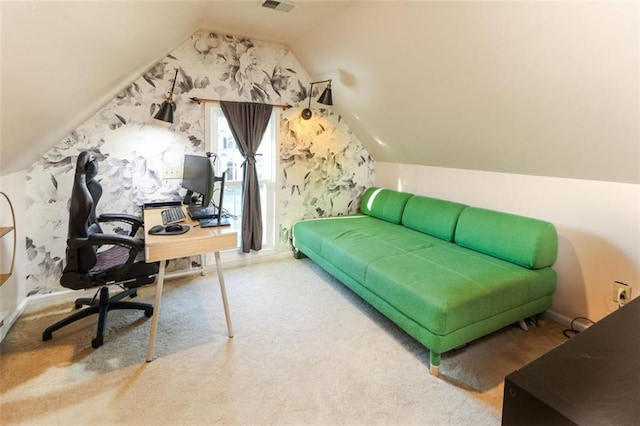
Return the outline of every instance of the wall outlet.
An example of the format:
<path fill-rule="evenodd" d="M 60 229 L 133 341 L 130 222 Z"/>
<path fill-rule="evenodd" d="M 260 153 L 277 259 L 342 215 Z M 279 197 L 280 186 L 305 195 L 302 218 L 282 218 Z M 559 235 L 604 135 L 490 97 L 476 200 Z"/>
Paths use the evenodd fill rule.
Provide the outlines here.
<path fill-rule="evenodd" d="M 613 301 L 617 303 L 621 306 L 625 304 L 630 301 L 632 288 L 631 286 L 625 283 L 618 281 L 614 281 L 613 286 Z"/>
<path fill-rule="evenodd" d="M 162 170 L 162 178 L 165 179 L 180 179 L 181 177 L 182 167 L 178 166 L 165 166 Z"/>

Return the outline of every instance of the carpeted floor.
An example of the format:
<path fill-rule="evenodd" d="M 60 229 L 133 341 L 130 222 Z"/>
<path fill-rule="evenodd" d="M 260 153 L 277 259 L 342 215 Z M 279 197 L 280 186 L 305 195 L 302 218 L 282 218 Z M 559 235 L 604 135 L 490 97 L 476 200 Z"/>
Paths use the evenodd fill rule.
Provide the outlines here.
<path fill-rule="evenodd" d="M 122 424 L 191 425 L 214 424 L 357 424 L 500 425 L 504 376 L 565 341 L 560 324 L 549 322 L 526 333 L 513 325 L 443 356 L 440 379 L 428 374 L 428 351 L 309 260 L 288 259 L 224 270 L 235 334 L 234 339 L 228 339 L 216 273 L 166 281 L 161 310 L 154 362 L 145 363 L 150 321 L 139 312 L 111 311 L 105 345 L 95 351 L 89 343 L 95 332 L 95 315 L 57 332 L 49 342 L 41 342 L 42 330 L 71 311 L 72 302 L 33 306 L 23 314 L 1 344 L 0 424 Z M 153 301 L 154 285 L 140 290 L 139 301 Z"/>

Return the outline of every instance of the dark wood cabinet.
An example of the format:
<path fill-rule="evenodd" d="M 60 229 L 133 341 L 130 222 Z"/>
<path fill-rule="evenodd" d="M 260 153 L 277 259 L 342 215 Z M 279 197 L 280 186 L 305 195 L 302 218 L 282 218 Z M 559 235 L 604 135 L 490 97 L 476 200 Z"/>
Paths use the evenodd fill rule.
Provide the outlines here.
<path fill-rule="evenodd" d="M 507 376 L 505 380 L 502 425 L 562 425 L 566 424 L 619 426 L 640 424 L 640 298 L 636 298 L 587 329 L 531 363 Z"/>

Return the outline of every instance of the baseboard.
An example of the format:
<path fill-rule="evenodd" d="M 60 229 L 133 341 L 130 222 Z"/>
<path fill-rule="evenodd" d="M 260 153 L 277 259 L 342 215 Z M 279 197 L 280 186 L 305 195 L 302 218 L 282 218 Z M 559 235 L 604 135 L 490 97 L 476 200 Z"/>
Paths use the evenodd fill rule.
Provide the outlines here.
<path fill-rule="evenodd" d="M 0 343 L 1 343 L 11 328 L 26 308 L 28 299 L 24 299 L 19 305 L 16 310 L 11 313 L 7 312 L 2 312 L 2 316 L 0 319 L 2 321 L 2 325 L 0 325 Z"/>
<path fill-rule="evenodd" d="M 29 307 L 53 303 L 59 301 L 74 300 L 80 297 L 91 297 L 95 294 L 96 288 L 85 290 L 70 290 L 66 289 L 50 293 L 33 295 L 24 300 L 15 312 L 8 317 L 4 319 L 4 324 L 0 328 L 0 343 L 11 327 L 28 306 Z M 271 248 L 265 250 L 248 254 L 241 253 L 237 251 L 231 251 L 221 252 L 221 261 L 225 269 L 228 269 L 284 259 L 292 256 L 292 252 L 288 250 L 279 251 Z M 206 273 L 215 271 L 215 261 L 207 260 L 203 268 L 195 268 L 184 270 L 180 270 L 169 272 L 165 275 L 165 279 L 169 280 L 186 276 Z"/>
<path fill-rule="evenodd" d="M 225 268 L 232 268 L 268 262 L 293 257 L 292 250 L 284 250 L 280 251 L 275 249 L 267 249 L 262 251 L 247 254 L 235 251 L 225 252 L 221 254 L 221 260 Z"/>
<path fill-rule="evenodd" d="M 564 326 L 569 327 L 570 327 L 572 319 L 564 315 L 563 315 L 551 310 L 547 310 L 545 314 L 546 318 L 550 320 L 554 321 Z"/>

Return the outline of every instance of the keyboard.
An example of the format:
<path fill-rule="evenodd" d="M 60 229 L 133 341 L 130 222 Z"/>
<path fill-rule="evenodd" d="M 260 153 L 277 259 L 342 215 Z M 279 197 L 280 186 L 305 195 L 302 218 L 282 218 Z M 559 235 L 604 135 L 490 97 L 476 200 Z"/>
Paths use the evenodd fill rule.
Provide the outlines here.
<path fill-rule="evenodd" d="M 150 208 L 154 208 L 169 207 L 178 206 L 182 204 L 182 200 L 163 200 L 161 201 L 156 201 L 144 203 L 143 206 L 144 209 Z"/>
<path fill-rule="evenodd" d="M 164 210 L 162 210 L 161 213 L 162 220 L 164 225 L 181 222 L 187 220 L 183 210 L 181 206 L 177 206 Z"/>

